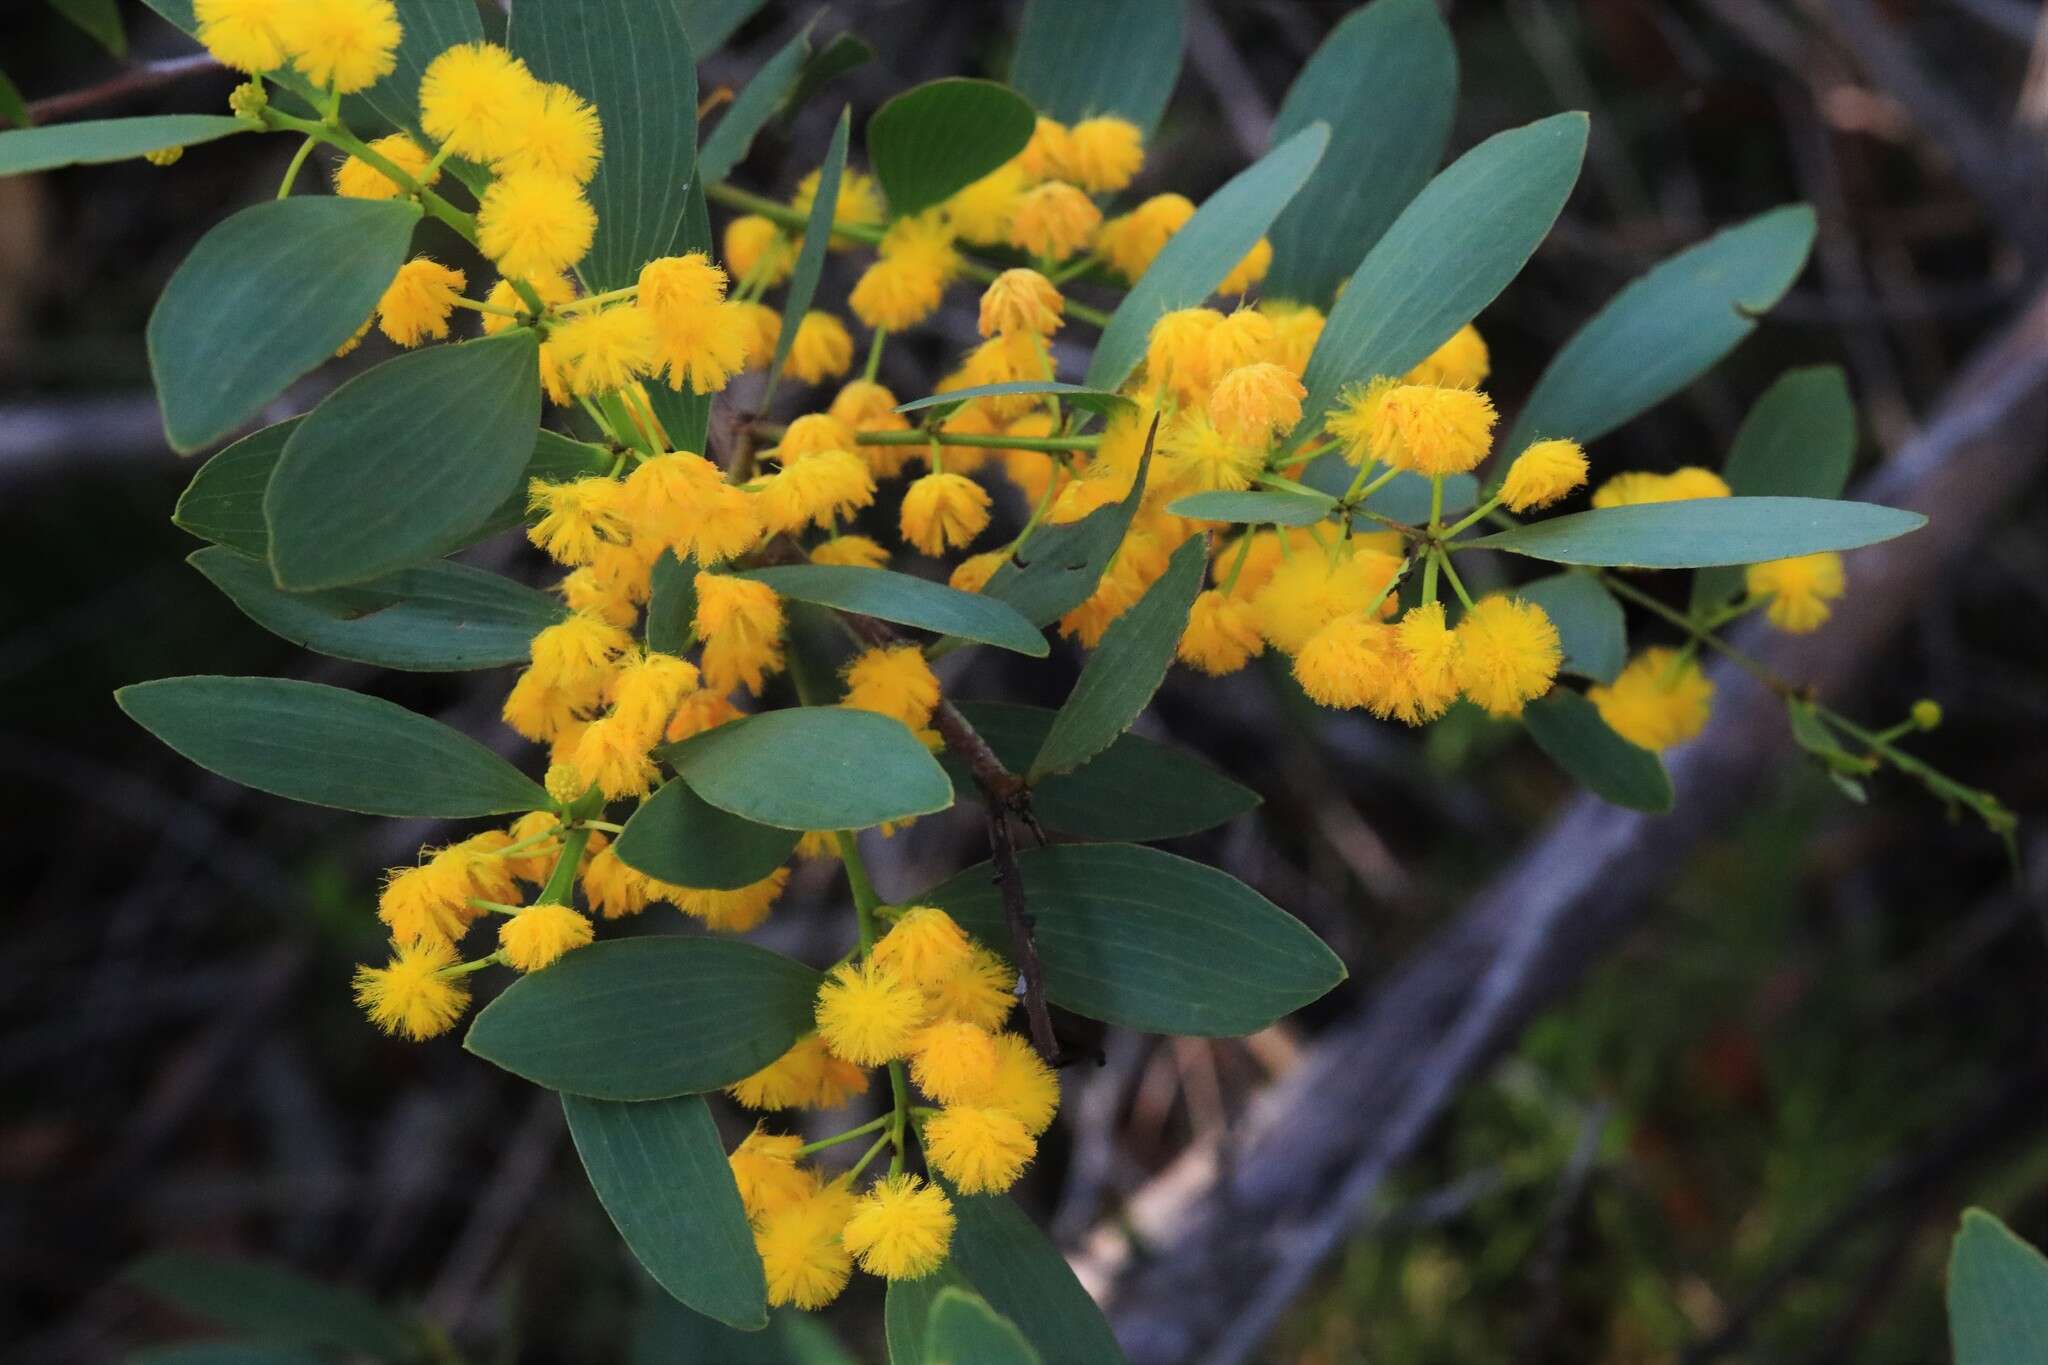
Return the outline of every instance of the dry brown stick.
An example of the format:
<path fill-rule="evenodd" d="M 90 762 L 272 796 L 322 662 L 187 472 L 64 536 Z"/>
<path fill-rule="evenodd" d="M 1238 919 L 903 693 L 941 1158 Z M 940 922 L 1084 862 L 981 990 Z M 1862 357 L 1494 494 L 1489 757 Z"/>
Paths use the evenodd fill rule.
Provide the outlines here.
<path fill-rule="evenodd" d="M 1319 1037 L 1298 1068 L 1269 1089 L 1228 1142 L 1236 1154 L 1226 1169 L 1213 1148 L 1198 1149 L 1133 1198 L 1124 1215 L 1152 1256 L 1142 1261 L 1123 1227 L 1100 1227 L 1078 1269 L 1104 1296 L 1133 1365 L 1238 1362 L 1251 1355 L 1324 1256 L 1358 1225 L 1388 1174 L 1423 1142 L 1468 1079 L 1535 1014 L 1568 989 L 1645 914 L 1691 844 L 1743 808 L 1756 783 L 1789 754 L 1782 702 L 1738 671 L 1722 670 L 1710 729 L 1673 757 L 1676 814 L 1654 819 L 1581 798 L 1369 999 Z M 1923 432 L 1872 478 L 1859 495 L 1931 514 L 1927 529 L 1856 555 L 1850 567 L 1857 586 L 1824 633 L 1764 640 L 1757 648 L 1776 671 L 1834 695 L 1877 659 L 1954 558 L 1978 543 L 1983 525 L 2040 471 L 2048 446 L 2040 401 L 2048 382 L 2048 293 L 1961 372 Z"/>
<path fill-rule="evenodd" d="M 214 58 L 204 52 L 187 56 L 137 64 L 104 81 L 82 89 L 40 99 L 28 105 L 32 124 L 40 125 L 54 119 L 61 119 L 131 96 L 146 93 L 193 75 L 224 70 Z"/>

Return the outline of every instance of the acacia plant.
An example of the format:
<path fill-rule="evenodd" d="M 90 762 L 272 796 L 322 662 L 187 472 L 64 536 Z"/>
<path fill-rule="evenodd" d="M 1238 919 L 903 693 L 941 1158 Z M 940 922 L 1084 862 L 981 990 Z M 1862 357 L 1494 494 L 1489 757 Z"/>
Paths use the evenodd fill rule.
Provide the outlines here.
<path fill-rule="evenodd" d="M 759 128 L 819 83 L 807 36 L 774 55 L 700 139 L 693 46 L 671 0 L 519 0 L 495 42 L 469 0 L 150 0 L 246 80 L 224 112 L 77 123 L 0 135 L 0 172 L 147 156 L 227 137 L 279 135 L 299 145 L 274 199 L 234 211 L 202 239 L 164 288 L 146 338 L 171 446 L 193 454 L 234 436 L 296 381 L 364 348 L 310 411 L 235 439 L 199 469 L 174 518 L 207 543 L 190 561 L 258 624 L 316 652 L 403 670 L 518 669 L 501 706 L 523 760 L 378 698 L 285 678 L 177 677 L 125 688 L 124 711 L 192 762 L 268 793 L 362 813 L 484 822 L 363 891 L 391 938 L 353 987 L 375 1027 L 429 1045 L 461 1026 L 475 1055 L 560 1094 L 589 1178 L 634 1254 L 685 1305 L 743 1330 L 833 1301 L 857 1269 L 886 1279 L 893 1357 L 1111 1360 L 1109 1329 L 1050 1244 L 1007 1197 L 1058 1110 L 1064 1049 L 1049 1008 L 1158 1034 L 1246 1035 L 1330 991 L 1345 969 L 1303 924 L 1223 872 L 1146 846 L 1243 815 L 1257 798 L 1199 761 L 1127 733 L 1175 662 L 1203 675 L 1272 666 L 1318 703 L 1419 727 L 1462 705 L 1522 727 L 1571 775 L 1608 800 L 1655 809 L 1672 799 L 1658 752 L 1699 734 L 1712 701 L 1701 659 L 1741 617 L 1809 632 L 1851 584 L 1840 553 L 1913 530 L 1917 515 L 1841 499 L 1856 436 L 1846 385 L 1833 367 L 1791 372 L 1759 399 L 1731 452 L 1668 472 L 1623 469 L 1601 439 L 1701 374 L 1751 332 L 1804 266 L 1814 215 L 1791 205 L 1734 226 L 1659 266 L 1596 312 L 1500 426 L 1477 318 L 1541 244 L 1578 178 L 1588 121 L 1566 112 L 1488 138 L 1444 167 L 1456 57 L 1430 0 L 1376 0 L 1341 22 L 1291 87 L 1268 153 L 1206 198 L 1129 194 L 1180 64 L 1181 16 L 1173 0 L 1034 0 L 1006 83 L 949 77 L 896 94 L 855 131 L 843 111 L 820 166 L 796 185 L 742 187 L 735 177 Z M 2003 810 L 1920 765 L 1899 744 L 1935 710 L 1872 732 L 1788 689 L 1793 735 L 1847 785 L 1889 763 L 2003 828 Z M 966 647 L 1047 658 L 1050 629 L 1088 652 L 1057 711 L 949 696 L 931 664 Z M 959 801 L 984 807 L 989 859 L 931 887 L 875 885 L 861 849 Z M 844 918 L 837 961 L 804 963 L 744 940 L 783 898 L 792 859 L 838 860 L 850 901 L 789 911 Z M 979 343 L 914 395 L 876 381 L 889 339 L 978 294 Z M 516 526 L 556 569 L 546 591 L 448 557 Z M 789 1111 L 837 1109 L 872 1089 L 880 1115 L 805 1143 Z M 727 1153 L 703 1096 L 718 1090 L 762 1119 Z M 474 250 L 457 265 L 415 250 L 426 218 Z M 862 266 L 846 299 L 819 297 L 829 253 Z M 664 902 L 677 932 L 612 932 Z M 991 489 L 1008 485 L 1028 515 L 994 526 Z M 1631 656 L 1624 602 L 1652 627 Z M 1591 507 L 1531 519 L 1587 487 Z M 1686 608 L 1663 583 L 1694 570 Z M 472 991 L 510 981 L 470 1019 Z"/>

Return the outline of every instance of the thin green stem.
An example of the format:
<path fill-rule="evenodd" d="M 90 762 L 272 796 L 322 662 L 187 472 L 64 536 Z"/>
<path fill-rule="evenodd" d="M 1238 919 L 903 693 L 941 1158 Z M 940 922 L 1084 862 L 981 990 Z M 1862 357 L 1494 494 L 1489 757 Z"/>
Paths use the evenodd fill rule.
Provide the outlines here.
<path fill-rule="evenodd" d="M 1442 513 L 1444 489 L 1444 481 L 1441 475 L 1431 477 L 1431 500 L 1429 518 L 1427 525 L 1433 538 L 1440 538 L 1442 534 Z"/>
<path fill-rule="evenodd" d="M 1064 304 L 1064 311 L 1066 315 L 1088 323 L 1099 329 L 1105 329 L 1109 324 L 1111 315 L 1068 298 Z"/>
<path fill-rule="evenodd" d="M 1610 591 L 1656 615 L 1748 671 L 1772 691 L 1780 695 L 1791 695 L 1794 689 L 1771 673 L 1761 662 L 1722 640 L 1683 613 L 1672 608 L 1618 576 L 1602 573 L 1598 578 Z"/>
<path fill-rule="evenodd" d="M 900 1175 L 904 1171 L 907 1153 L 907 1133 L 911 1106 L 904 1064 L 900 1061 L 890 1061 L 888 1068 L 892 1097 L 891 1125 L 888 1132 L 895 1147 L 891 1161 L 891 1175 Z"/>
<path fill-rule="evenodd" d="M 1240 538 L 1240 542 L 1224 581 L 1220 587 L 1221 594 L 1227 598 L 1233 593 L 1247 562 L 1254 538 L 1257 533 L 1255 529 L 1247 529 Z"/>
<path fill-rule="evenodd" d="M 589 842 L 591 832 L 587 827 L 569 830 L 549 879 L 536 899 L 536 904 L 570 904 L 576 877 L 583 854 Z"/>
<path fill-rule="evenodd" d="M 594 830 L 605 832 L 612 835 L 623 834 L 624 826 L 617 823 L 598 820 L 585 820 L 580 822 L 583 827 Z"/>
<path fill-rule="evenodd" d="M 463 297 L 457 297 L 451 301 L 454 306 L 481 313 L 516 319 L 522 316 L 519 310 L 507 308 L 492 304 Z"/>
<path fill-rule="evenodd" d="M 1439 556 L 1433 551 L 1426 556 L 1421 589 L 1421 601 L 1425 604 L 1436 602 L 1439 570 Z"/>
<path fill-rule="evenodd" d="M 907 445 L 922 446 L 935 440 L 938 444 L 998 449 L 1023 449 L 1057 453 L 1097 449 L 1101 436 L 1011 436 L 999 434 L 955 433 L 934 429 L 899 431 L 882 430 L 857 432 L 855 437 L 857 444 L 883 446 Z"/>
<path fill-rule="evenodd" d="M 892 1120 L 894 1114 L 885 1114 L 847 1131 L 803 1145 L 797 1151 L 798 1157 L 807 1156 L 882 1129 Z"/>
<path fill-rule="evenodd" d="M 856 1180 L 865 1169 L 881 1151 L 893 1142 L 893 1133 L 885 1130 L 852 1167 L 844 1178 L 850 1183 Z M 885 1117 L 892 1120 L 896 1117 L 893 1113 Z"/>
<path fill-rule="evenodd" d="M 620 300 L 636 297 L 639 288 L 638 283 L 571 300 L 555 307 L 552 311 L 559 315 L 585 310 Z"/>
<path fill-rule="evenodd" d="M 1472 610 L 1476 604 L 1457 573 L 1449 555 L 1440 550 L 1431 550 L 1432 557 L 1440 564 L 1442 573 L 1459 600 L 1467 610 Z"/>
<path fill-rule="evenodd" d="M 1500 505 L 1500 499 L 1496 497 L 1487 501 L 1459 521 L 1444 529 L 1439 537 L 1448 540 L 1491 514 Z"/>
<path fill-rule="evenodd" d="M 471 907 L 492 913 L 507 915 L 516 915 L 523 912 L 527 907 L 488 900 L 471 896 L 466 902 Z"/>
<path fill-rule="evenodd" d="M 314 147 L 318 144 L 318 139 L 309 135 L 303 141 L 288 165 L 274 198 L 281 200 L 289 196 L 300 173 Z"/>
<path fill-rule="evenodd" d="M 454 964 L 435 973 L 440 979 L 456 979 L 504 962 L 502 952 L 494 952 L 483 957 L 466 962 Z"/>
<path fill-rule="evenodd" d="M 862 381 L 870 383 L 875 382 L 888 333 L 887 328 L 878 328 L 874 332 L 862 375 Z"/>
<path fill-rule="evenodd" d="M 1375 478 L 1370 475 L 1378 461 L 1364 460 L 1360 465 L 1357 473 L 1340 501 L 1347 506 L 1353 506 L 1363 501 L 1391 481 L 1399 471 L 1391 466 Z"/>
<path fill-rule="evenodd" d="M 855 835 L 849 831 L 836 831 L 834 837 L 841 860 L 847 873 L 855 905 L 860 943 L 863 952 L 872 948 L 876 939 L 875 912 L 881 901 L 873 886 L 858 847 Z"/>

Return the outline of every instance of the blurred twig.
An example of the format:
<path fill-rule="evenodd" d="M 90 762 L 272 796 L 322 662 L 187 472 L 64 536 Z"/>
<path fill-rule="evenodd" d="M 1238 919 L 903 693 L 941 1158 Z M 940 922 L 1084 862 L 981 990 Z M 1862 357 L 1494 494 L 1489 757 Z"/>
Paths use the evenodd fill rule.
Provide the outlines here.
<path fill-rule="evenodd" d="M 60 120 L 138 95 L 150 92 L 196 75 L 224 70 L 213 57 L 204 52 L 137 64 L 100 83 L 35 101 L 28 106 L 32 122 L 38 125 Z"/>

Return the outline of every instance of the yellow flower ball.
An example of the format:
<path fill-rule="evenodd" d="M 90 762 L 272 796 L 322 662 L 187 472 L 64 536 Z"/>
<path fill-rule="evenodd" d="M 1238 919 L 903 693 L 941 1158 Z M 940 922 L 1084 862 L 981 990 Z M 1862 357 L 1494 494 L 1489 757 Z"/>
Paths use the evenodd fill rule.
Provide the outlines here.
<path fill-rule="evenodd" d="M 1001 333 L 1026 333 L 1047 337 L 1061 326 L 1064 301 L 1060 291 L 1042 273 L 1026 268 L 1012 268 L 1002 272 L 988 285 L 981 298 L 977 328 L 984 338 Z"/>
<path fill-rule="evenodd" d="M 383 1031 L 419 1042 L 450 1030 L 467 1007 L 470 993 L 460 979 L 441 975 L 446 970 L 459 964 L 454 948 L 446 944 L 415 943 L 396 946 L 393 959 L 383 968 L 359 967 L 354 976 L 354 996 L 373 1023 Z"/>
<path fill-rule="evenodd" d="M 422 75 L 419 92 L 422 129 L 431 137 L 446 145 L 455 155 L 488 163 L 515 150 L 517 130 L 529 105 L 540 98 L 539 85 L 523 62 L 501 47 L 484 42 L 451 46 L 428 63 Z"/>
<path fill-rule="evenodd" d="M 509 277 L 558 276 L 584 258 L 595 235 L 596 214 L 574 180 L 529 171 L 508 173 L 495 179 L 483 193 L 476 218 L 479 248 Z"/>
<path fill-rule="evenodd" d="M 378 328 L 394 343 L 410 348 L 430 339 L 443 339 L 448 336 L 450 315 L 466 283 L 465 273 L 421 255 L 404 264 L 377 303 Z"/>
<path fill-rule="evenodd" d="M 403 193 L 401 187 L 369 163 L 350 154 L 340 162 L 332 176 L 336 193 L 344 197 L 367 199 L 392 199 Z M 419 183 L 429 187 L 440 179 L 441 172 L 438 166 L 428 173 L 430 155 L 406 134 L 396 133 L 369 142 L 368 147 Z"/>
<path fill-rule="evenodd" d="M 906 541 L 925 553 L 936 556 L 971 543 L 989 524 L 990 496 L 980 484 L 962 474 L 947 472 L 930 473 L 910 484 L 900 508 L 900 529 Z"/>
<path fill-rule="evenodd" d="M 1586 454 L 1578 443 L 1567 439 L 1552 439 L 1533 443 L 1515 459 L 1504 478 L 1500 493 L 1501 501 L 1514 512 L 1525 512 L 1552 505 L 1585 483 L 1588 470 Z"/>
<path fill-rule="evenodd" d="M 1831 616 L 1831 603 L 1846 593 L 1846 579 L 1840 555 L 1826 552 L 1771 561 L 1749 566 L 1745 574 L 1747 590 L 1752 597 L 1769 599 L 1765 615 L 1772 626 L 1789 633 L 1804 634 L 1818 629 Z"/>
<path fill-rule="evenodd" d="M 1708 722 L 1714 686 L 1694 660 L 1666 647 L 1652 647 L 1641 652 L 1627 664 L 1611 683 L 1590 686 L 1586 694 L 1609 727 L 1631 743 L 1658 753 L 1696 736 Z"/>
<path fill-rule="evenodd" d="M 1032 256 L 1057 262 L 1066 260 L 1090 244 L 1101 222 L 1101 212 L 1080 188 L 1062 181 L 1048 181 L 1023 194 L 1011 217 L 1010 244 Z"/>
<path fill-rule="evenodd" d="M 1218 430 L 1236 441 L 1264 443 L 1298 424 L 1306 391 L 1300 380 L 1286 368 L 1269 361 L 1259 361 L 1234 367 L 1219 378 L 1207 403 L 1208 416 Z"/>
<path fill-rule="evenodd" d="M 1499 595 L 1483 598 L 1457 625 L 1456 677 L 1461 691 L 1475 703 L 1496 717 L 1519 716 L 1525 703 L 1548 692 L 1563 657 L 1557 629 L 1541 607 L 1513 596 Z"/>
<path fill-rule="evenodd" d="M 921 1091 L 940 1104 L 958 1103 L 983 1093 L 994 1075 L 999 1060 L 994 1038 L 986 1031 L 968 1022 L 941 1020 L 925 1026 L 913 1041 L 910 1062 L 911 1078 Z"/>
<path fill-rule="evenodd" d="M 929 1008 L 918 989 L 892 972 L 871 962 L 843 964 L 832 971 L 818 991 L 816 1014 L 818 1030 L 834 1054 L 860 1066 L 878 1065 L 907 1056 L 917 1035 L 929 1018 Z"/>
<path fill-rule="evenodd" d="M 591 943 L 594 933 L 590 920 L 567 905 L 538 903 L 504 920 L 499 929 L 499 947 L 507 962 L 521 972 L 537 971 L 549 966 L 571 951 Z"/>
<path fill-rule="evenodd" d="M 858 1258 L 861 1269 L 890 1280 L 918 1279 L 933 1272 L 946 1258 L 955 1224 L 951 1203 L 943 1192 L 914 1175 L 905 1173 L 883 1177 L 855 1201 L 841 1234 L 844 1247 Z"/>
<path fill-rule="evenodd" d="M 1036 1152 L 1036 1143 L 1023 1120 L 1006 1109 L 970 1106 L 949 1106 L 927 1122 L 923 1131 L 924 1150 L 931 1164 L 963 1194 L 1000 1193 L 1015 1183 Z"/>
<path fill-rule="evenodd" d="M 566 179 L 580 185 L 588 184 L 598 169 L 603 147 L 602 127 L 596 109 L 568 86 L 545 82 L 528 97 L 515 102 L 508 112 L 506 149 L 498 161 L 499 170 L 511 172 L 530 171 Z"/>
<path fill-rule="evenodd" d="M 1484 461 L 1491 448 L 1491 433 L 1497 417 L 1491 400 L 1480 390 L 1401 384 L 1385 394 L 1380 418 L 1392 432 L 1391 450 L 1385 458 L 1398 467 L 1433 477 L 1470 471 Z"/>
<path fill-rule="evenodd" d="M 302 0 L 286 9 L 276 29 L 295 66 L 316 87 L 350 94 L 367 88 L 395 69 L 397 48 L 403 32 L 391 0 Z"/>
<path fill-rule="evenodd" d="M 1467 389 L 1476 388 L 1486 379 L 1490 371 L 1490 356 L 1486 344 L 1475 326 L 1468 323 L 1404 376 L 1402 383 Z"/>
<path fill-rule="evenodd" d="M 846 667 L 847 692 L 842 705 L 893 717 L 915 732 L 927 728 L 940 697 L 940 685 L 921 648 L 913 643 L 867 649 Z M 924 977 L 915 971 L 905 973 L 915 984 L 922 985 Z"/>
<path fill-rule="evenodd" d="M 804 383 L 819 383 L 845 374 L 851 366 L 853 351 L 852 339 L 843 322 L 834 315 L 813 309 L 799 323 L 787 360 L 787 369 L 792 378 Z"/>
<path fill-rule="evenodd" d="M 1212 589 L 1201 592 L 1192 605 L 1188 623 L 1177 647 L 1177 658 L 1211 676 L 1221 676 L 1237 671 L 1264 651 L 1265 642 L 1258 630 L 1250 602 Z"/>
<path fill-rule="evenodd" d="M 1080 121 L 1069 128 L 1064 149 L 1064 173 L 1092 194 L 1099 194 L 1122 190 L 1135 177 L 1144 162 L 1143 134 L 1135 124 L 1115 116 L 1099 116 Z"/>
<path fill-rule="evenodd" d="M 852 1210 L 852 1196 L 837 1182 L 765 1213 L 755 1224 L 755 1241 L 765 1274 L 768 1303 L 772 1306 L 790 1306 L 809 1311 L 827 1306 L 843 1290 L 852 1270 L 852 1260 L 840 1237 Z"/>
<path fill-rule="evenodd" d="M 253 75 L 282 67 L 288 55 L 282 34 L 297 7 L 297 0 L 195 0 L 193 10 L 199 42 L 223 65 Z"/>

